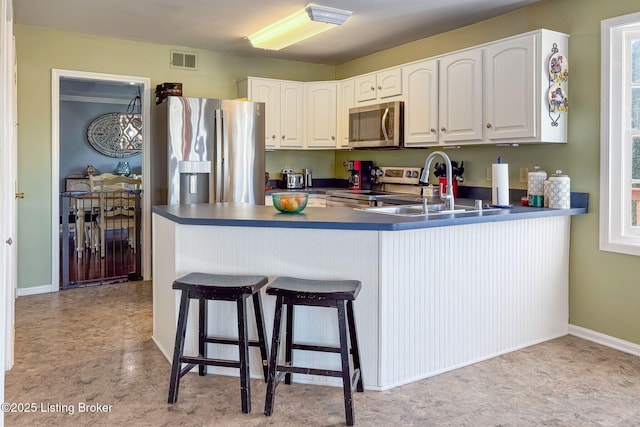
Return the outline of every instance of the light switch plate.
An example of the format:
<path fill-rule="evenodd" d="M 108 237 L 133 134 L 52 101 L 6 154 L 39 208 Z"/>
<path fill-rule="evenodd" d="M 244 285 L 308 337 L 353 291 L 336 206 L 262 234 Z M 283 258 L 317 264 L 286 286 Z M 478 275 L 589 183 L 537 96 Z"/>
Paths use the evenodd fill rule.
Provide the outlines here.
<path fill-rule="evenodd" d="M 487 167 L 486 172 L 486 180 L 488 181 L 492 181 L 492 167 Z"/>
<path fill-rule="evenodd" d="M 521 183 L 527 183 L 528 181 L 528 172 L 529 172 L 528 168 L 524 167 L 525 168 L 520 168 L 519 181 Z"/>

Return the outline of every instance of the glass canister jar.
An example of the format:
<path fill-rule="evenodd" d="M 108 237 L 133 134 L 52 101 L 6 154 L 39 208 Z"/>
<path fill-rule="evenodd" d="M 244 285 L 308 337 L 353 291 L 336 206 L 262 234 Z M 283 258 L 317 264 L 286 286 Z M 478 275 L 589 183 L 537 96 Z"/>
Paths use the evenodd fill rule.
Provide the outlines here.
<path fill-rule="evenodd" d="M 556 170 L 549 178 L 548 190 L 549 196 L 549 208 L 556 209 L 570 209 L 570 179 L 567 175 L 563 175 L 561 170 Z"/>
<path fill-rule="evenodd" d="M 534 171 L 528 173 L 528 192 L 529 206 L 534 207 L 544 207 L 544 183 L 547 178 L 547 172 L 541 169 L 537 164 L 534 168 Z"/>

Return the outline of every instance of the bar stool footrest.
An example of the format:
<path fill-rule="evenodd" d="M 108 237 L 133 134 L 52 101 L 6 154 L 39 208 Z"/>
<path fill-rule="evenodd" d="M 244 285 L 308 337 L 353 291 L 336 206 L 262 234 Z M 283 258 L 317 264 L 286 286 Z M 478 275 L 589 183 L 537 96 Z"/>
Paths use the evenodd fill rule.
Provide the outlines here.
<path fill-rule="evenodd" d="M 287 373 L 294 373 L 299 374 L 314 375 L 332 377 L 342 377 L 343 373 L 342 371 L 311 368 L 277 365 L 277 371 Z"/>
<path fill-rule="evenodd" d="M 234 368 L 240 368 L 240 362 L 238 361 L 223 359 L 215 359 L 200 357 L 186 357 L 184 356 L 180 358 L 180 363 L 186 363 L 191 364 L 192 368 L 198 365 L 216 366 Z"/>
<path fill-rule="evenodd" d="M 341 351 L 340 347 L 330 346 L 323 346 L 306 344 L 302 344 L 292 343 L 291 346 L 292 350 L 299 350 L 312 351 L 321 352 L 336 353 L 340 353 Z"/>
<path fill-rule="evenodd" d="M 205 343 L 216 344 L 239 345 L 239 340 L 234 338 L 212 337 L 206 337 L 204 340 Z M 258 347 L 260 346 L 260 342 L 256 340 L 249 340 L 248 343 L 249 346 Z"/>

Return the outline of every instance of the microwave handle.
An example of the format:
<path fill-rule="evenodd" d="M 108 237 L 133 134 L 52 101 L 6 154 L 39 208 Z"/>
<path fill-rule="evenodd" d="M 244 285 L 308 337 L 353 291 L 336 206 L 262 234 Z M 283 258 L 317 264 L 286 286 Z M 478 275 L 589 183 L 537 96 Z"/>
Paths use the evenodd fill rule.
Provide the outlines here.
<path fill-rule="evenodd" d="M 387 141 L 389 140 L 388 133 L 386 127 L 387 118 L 389 113 L 389 108 L 387 107 L 384 112 L 381 121 L 381 129 L 383 133 L 385 141 L 389 142 Z"/>

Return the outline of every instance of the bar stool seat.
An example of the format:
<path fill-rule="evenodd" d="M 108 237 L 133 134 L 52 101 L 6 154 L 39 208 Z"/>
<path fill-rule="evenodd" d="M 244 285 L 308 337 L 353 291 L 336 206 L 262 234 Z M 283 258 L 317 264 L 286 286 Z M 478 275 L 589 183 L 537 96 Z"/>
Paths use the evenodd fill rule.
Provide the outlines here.
<path fill-rule="evenodd" d="M 265 408 L 265 415 L 270 416 L 273 412 L 276 386 L 284 380 L 286 384 L 291 384 L 291 373 L 336 377 L 342 378 L 346 421 L 346 425 L 354 425 L 353 389 L 364 392 L 353 304 L 361 288 L 361 282 L 356 280 L 314 280 L 289 277 L 280 277 L 267 286 L 267 294 L 276 296 L 276 302 L 266 395 Z M 294 306 L 310 306 L 336 308 L 337 312 L 340 346 L 321 346 L 295 343 L 293 336 Z M 293 365 L 293 350 L 339 353 L 341 357 L 341 370 L 317 369 Z M 281 338 L 280 334 L 283 308 L 286 304 L 285 359 L 283 364 L 278 364 L 278 354 Z M 349 357 L 350 352 L 353 360 L 353 373 L 350 372 Z M 350 338 L 347 342 L 347 330 Z"/>
<path fill-rule="evenodd" d="M 265 381 L 268 373 L 266 337 L 260 289 L 268 282 L 267 276 L 209 274 L 205 273 L 191 273 L 174 281 L 172 288 L 181 291 L 181 299 L 178 318 L 168 398 L 168 403 L 172 404 L 177 402 L 180 378 L 197 365 L 199 366 L 199 375 L 205 375 L 205 366 L 217 366 L 239 368 L 242 412 L 247 413 L 251 411 L 250 376 L 248 346 L 256 346 L 260 349 Z M 207 300 L 236 301 L 237 310 L 238 338 L 211 336 L 207 334 L 208 315 Z M 190 298 L 199 300 L 198 357 L 183 355 Z M 207 343 L 237 345 L 239 350 L 239 360 L 214 359 L 207 357 Z M 258 341 L 248 339 L 246 301 L 249 296 L 252 296 L 258 336 Z M 184 362 L 187 366 L 180 368 Z"/>

